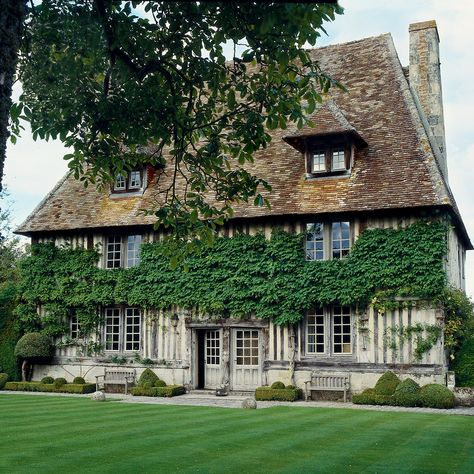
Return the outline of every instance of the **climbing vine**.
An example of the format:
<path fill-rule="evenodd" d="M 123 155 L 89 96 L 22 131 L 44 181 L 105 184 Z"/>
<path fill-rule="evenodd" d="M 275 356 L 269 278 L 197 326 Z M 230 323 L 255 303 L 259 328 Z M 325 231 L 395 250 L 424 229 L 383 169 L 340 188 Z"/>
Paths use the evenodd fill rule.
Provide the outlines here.
<path fill-rule="evenodd" d="M 269 240 L 262 235 L 238 235 L 232 238 L 218 238 L 212 248 L 202 249 L 173 270 L 166 255 L 166 245 L 159 243 L 143 244 L 141 264 L 133 268 L 108 270 L 97 268 L 100 251 L 40 244 L 33 246 L 31 253 L 21 264 L 21 303 L 17 310 L 18 318 L 24 330 L 42 330 L 52 336 L 66 334 L 65 318 L 73 308 L 84 332 L 93 331 L 101 322 L 100 307 L 117 304 L 135 305 L 143 308 L 165 309 L 175 306 L 198 309 L 202 313 L 224 317 L 244 318 L 252 314 L 259 318 L 274 320 L 275 324 L 295 323 L 301 319 L 305 311 L 316 305 L 338 304 L 367 306 L 376 295 L 383 293 L 384 297 L 408 295 L 428 299 L 439 297 L 446 285 L 443 261 L 446 251 L 446 224 L 440 221 L 421 221 L 405 229 L 369 229 L 362 233 L 355 244 L 349 257 L 341 260 L 319 261 L 304 261 L 304 235 L 275 231 Z M 44 316 L 40 318 L 35 310 L 39 305 Z"/>

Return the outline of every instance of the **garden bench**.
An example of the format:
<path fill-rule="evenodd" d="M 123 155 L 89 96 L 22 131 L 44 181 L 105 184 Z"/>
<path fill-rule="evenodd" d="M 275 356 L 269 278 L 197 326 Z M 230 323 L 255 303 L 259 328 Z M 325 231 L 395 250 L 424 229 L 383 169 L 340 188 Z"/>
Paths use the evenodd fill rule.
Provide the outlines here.
<path fill-rule="evenodd" d="M 344 392 L 344 402 L 348 401 L 347 400 L 347 393 L 350 388 L 350 375 L 322 375 L 314 371 L 311 374 L 311 380 L 305 382 L 305 398 L 307 402 L 312 390 L 325 391 L 340 391 Z"/>
<path fill-rule="evenodd" d="M 105 391 L 105 385 L 125 385 L 125 394 L 129 393 L 128 392 L 128 387 L 134 384 L 136 379 L 136 369 L 110 369 L 104 368 L 104 375 L 96 376 L 96 389 L 98 392 L 101 385 Z"/>

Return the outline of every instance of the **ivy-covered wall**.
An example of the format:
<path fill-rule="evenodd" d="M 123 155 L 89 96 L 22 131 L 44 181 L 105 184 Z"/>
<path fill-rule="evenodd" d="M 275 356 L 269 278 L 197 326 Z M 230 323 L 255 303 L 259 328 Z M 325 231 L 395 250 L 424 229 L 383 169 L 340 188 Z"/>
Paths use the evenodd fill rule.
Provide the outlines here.
<path fill-rule="evenodd" d="M 271 319 L 277 324 L 294 323 L 302 318 L 305 311 L 313 306 L 337 303 L 362 307 L 370 303 L 374 297 L 409 296 L 429 299 L 438 297 L 447 285 L 443 263 L 446 253 L 447 225 L 441 221 L 421 221 L 405 229 L 369 229 L 360 235 L 347 259 L 327 261 L 304 261 L 304 235 L 276 231 L 269 240 L 262 235 L 239 235 L 232 238 L 218 238 L 213 247 L 204 249 L 174 270 L 170 268 L 165 245 L 161 243 L 144 244 L 142 248 L 142 260 L 139 266 L 128 269 L 105 270 L 96 267 L 100 256 L 97 250 L 57 248 L 50 244 L 33 245 L 32 254 L 21 263 L 21 303 L 16 312 L 24 330 L 42 329 L 50 335 L 62 335 L 68 330 L 64 323 L 70 308 L 75 308 L 83 327 L 92 329 L 101 321 L 98 307 L 124 303 L 145 308 L 165 309 L 175 305 L 184 308 L 198 308 L 202 312 L 228 317 L 244 318 L 252 314 L 259 318 Z M 39 304 L 45 315 L 41 320 L 35 311 Z"/>

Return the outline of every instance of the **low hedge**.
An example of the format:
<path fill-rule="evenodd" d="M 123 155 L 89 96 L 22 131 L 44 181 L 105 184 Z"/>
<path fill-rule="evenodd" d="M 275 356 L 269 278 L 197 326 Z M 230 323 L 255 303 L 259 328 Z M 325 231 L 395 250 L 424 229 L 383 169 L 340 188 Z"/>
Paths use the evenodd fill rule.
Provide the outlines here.
<path fill-rule="evenodd" d="M 292 402 L 302 398 L 302 390 L 297 388 L 290 388 L 276 389 L 269 387 L 258 387 L 255 392 L 255 399 L 258 401 L 290 401 Z"/>
<path fill-rule="evenodd" d="M 365 390 L 359 394 L 354 394 L 352 397 L 352 401 L 354 404 L 373 405 L 379 405 L 384 406 L 392 404 L 392 396 L 388 395 L 382 395 L 377 393 L 374 388 L 370 388 Z"/>
<path fill-rule="evenodd" d="M 6 382 L 4 389 L 6 390 L 17 391 L 40 392 L 70 393 L 80 394 L 93 393 L 96 389 L 96 384 L 66 384 L 56 388 L 54 384 L 44 384 L 40 382 Z"/>
<path fill-rule="evenodd" d="M 186 391 L 184 386 L 180 385 L 170 385 L 163 387 L 153 387 L 147 388 L 138 386 L 130 389 L 131 394 L 135 396 L 165 397 L 172 397 L 180 395 L 185 394 Z"/>
<path fill-rule="evenodd" d="M 0 373 L 0 390 L 4 388 L 5 384 L 8 382 L 9 376 L 7 373 Z"/>

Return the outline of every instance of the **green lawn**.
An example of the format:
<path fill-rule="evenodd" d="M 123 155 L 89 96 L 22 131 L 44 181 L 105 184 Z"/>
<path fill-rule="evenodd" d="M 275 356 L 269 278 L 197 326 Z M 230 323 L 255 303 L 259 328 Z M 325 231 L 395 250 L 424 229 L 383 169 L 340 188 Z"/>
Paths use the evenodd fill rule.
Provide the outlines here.
<path fill-rule="evenodd" d="M 125 404 L 112 401 L 101 403 L 82 398 L 49 397 L 18 395 L 0 395 L 0 473 L 49 473 L 94 472 L 109 473 L 226 472 L 286 472 L 291 473 L 314 472 L 467 472 L 474 472 L 474 417 L 337 409 L 281 407 L 252 411 L 238 409 L 132 404 Z"/>

